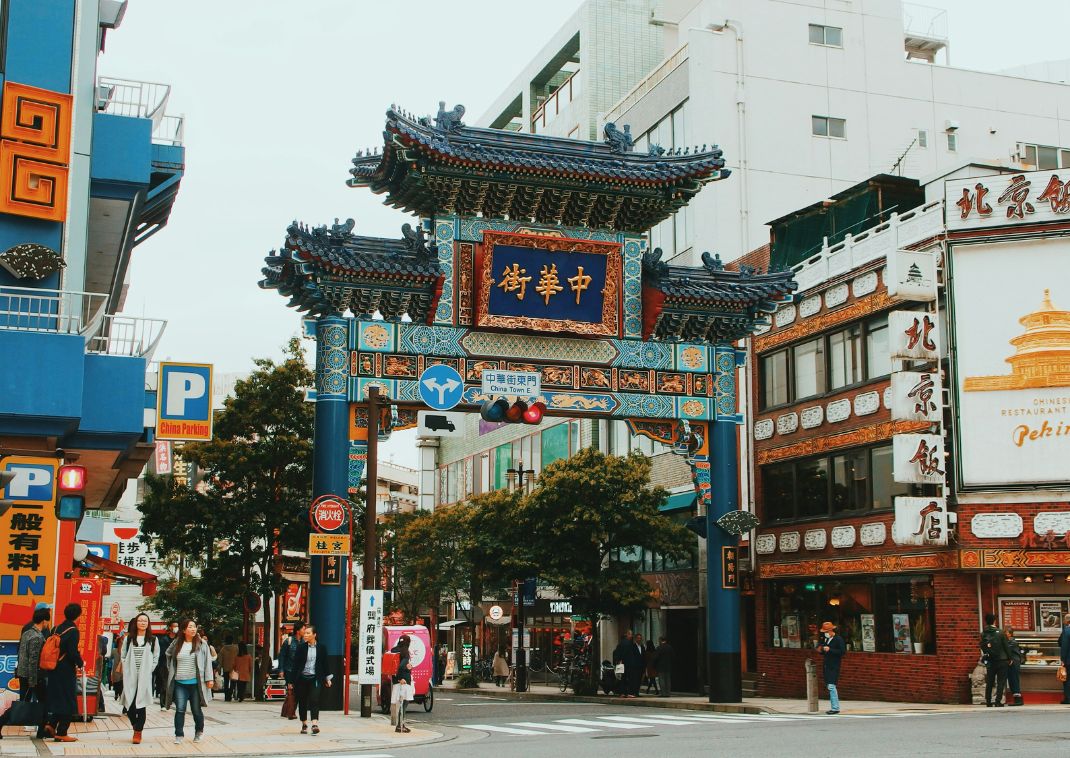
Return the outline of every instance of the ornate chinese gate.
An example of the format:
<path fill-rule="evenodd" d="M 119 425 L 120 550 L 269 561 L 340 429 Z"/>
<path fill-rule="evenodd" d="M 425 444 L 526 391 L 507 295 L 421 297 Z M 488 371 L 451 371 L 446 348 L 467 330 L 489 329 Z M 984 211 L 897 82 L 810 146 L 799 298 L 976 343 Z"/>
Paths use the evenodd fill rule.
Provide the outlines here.
<path fill-rule="evenodd" d="M 789 273 L 759 274 L 745 266 L 727 271 L 719 258 L 703 253 L 703 267 L 671 266 L 647 246 L 645 231 L 683 207 L 706 183 L 727 177 L 719 148 L 633 153 L 630 134 L 609 123 L 604 144 L 471 127 L 462 124 L 463 106 L 447 111 L 442 106 L 434 120 L 388 110 L 383 148 L 356 155 L 349 184 L 386 195 L 386 203 L 421 217 L 399 240 L 354 236 L 352 221 L 327 227 L 289 226 L 284 247 L 268 256 L 261 287 L 275 289 L 315 320 L 306 321 L 318 341 L 314 495 L 351 495 L 362 479 L 367 458 L 367 413 L 362 405 L 372 385 L 398 410 L 393 428 L 413 427 L 420 400 L 416 381 L 426 367 L 444 362 L 457 370 L 466 382 L 461 406 L 474 411 L 484 400 L 480 375 L 485 369 L 540 372 L 543 400 L 550 415 L 628 419 L 633 430 L 671 444 L 691 435 L 700 442 L 688 458 L 707 521 L 707 643 L 711 702 L 740 701 L 739 592 L 732 575 L 736 537 L 715 526 L 716 519 L 737 509 L 738 476 L 736 372 L 744 357 L 732 344 L 750 333 L 795 286 Z M 341 651 L 346 579 L 313 558 L 310 597 L 312 617 L 329 651 Z"/>

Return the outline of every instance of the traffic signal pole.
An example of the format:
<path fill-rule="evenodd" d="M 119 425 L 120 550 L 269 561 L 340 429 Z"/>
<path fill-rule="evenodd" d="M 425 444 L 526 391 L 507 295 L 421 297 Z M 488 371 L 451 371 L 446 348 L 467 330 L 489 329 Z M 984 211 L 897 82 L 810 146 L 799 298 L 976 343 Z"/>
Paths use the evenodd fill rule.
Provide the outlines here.
<path fill-rule="evenodd" d="M 364 513 L 364 544 L 362 589 L 367 590 L 375 589 L 375 563 L 377 547 L 376 530 L 377 461 L 379 424 L 379 386 L 371 385 L 368 389 L 368 417 L 365 508 Z M 372 701 L 373 685 L 362 684 L 360 694 L 360 717 L 369 719 L 372 714 Z"/>

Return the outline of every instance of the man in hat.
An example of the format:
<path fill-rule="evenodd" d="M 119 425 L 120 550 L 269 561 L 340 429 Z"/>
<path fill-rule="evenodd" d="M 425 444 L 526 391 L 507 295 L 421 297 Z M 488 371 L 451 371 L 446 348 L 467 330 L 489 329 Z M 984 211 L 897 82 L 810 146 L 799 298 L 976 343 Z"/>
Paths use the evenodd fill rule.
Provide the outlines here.
<path fill-rule="evenodd" d="M 844 640 L 836 634 L 836 627 L 831 621 L 825 621 L 819 629 L 825 638 L 819 648 L 824 657 L 823 668 L 823 674 L 830 698 L 830 708 L 826 713 L 831 716 L 840 713 L 840 705 L 837 688 L 837 684 L 843 657 L 846 651 L 846 646 Z"/>

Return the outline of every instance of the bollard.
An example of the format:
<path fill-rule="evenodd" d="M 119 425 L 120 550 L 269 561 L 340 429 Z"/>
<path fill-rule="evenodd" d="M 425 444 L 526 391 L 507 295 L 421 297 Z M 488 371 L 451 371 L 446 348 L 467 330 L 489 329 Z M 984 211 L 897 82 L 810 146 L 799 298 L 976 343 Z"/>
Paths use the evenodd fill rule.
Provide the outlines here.
<path fill-rule="evenodd" d="M 807 697 L 807 706 L 808 712 L 813 713 L 818 712 L 818 686 L 816 672 L 816 668 L 812 659 L 807 658 L 805 662 L 806 689 Z"/>

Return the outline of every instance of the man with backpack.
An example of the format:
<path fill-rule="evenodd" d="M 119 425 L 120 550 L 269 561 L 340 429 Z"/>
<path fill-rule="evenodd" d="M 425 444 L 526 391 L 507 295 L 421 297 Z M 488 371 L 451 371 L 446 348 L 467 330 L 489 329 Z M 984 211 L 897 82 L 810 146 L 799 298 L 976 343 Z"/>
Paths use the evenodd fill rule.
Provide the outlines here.
<path fill-rule="evenodd" d="M 830 698 L 830 708 L 826 713 L 830 715 L 836 715 L 840 713 L 840 704 L 837 687 L 841 664 L 846 651 L 846 646 L 844 640 L 836 634 L 836 627 L 831 621 L 825 621 L 822 625 L 820 630 L 825 636 L 824 643 L 819 648 L 824 657 L 823 668 L 823 674 Z"/>
<path fill-rule="evenodd" d="M 42 739 L 47 735 L 43 717 L 46 690 L 44 675 L 40 668 L 40 658 L 47 631 L 50 625 L 51 611 L 47 605 L 40 603 L 38 608 L 34 611 L 31 622 L 21 635 L 18 650 L 16 670 L 20 692 L 20 702 L 36 702 L 41 703 L 42 718 L 38 724 L 37 738 Z M 13 707 L 0 716 L 0 728 L 8 724 L 12 715 Z"/>
<path fill-rule="evenodd" d="M 981 635 L 980 642 L 980 647 L 982 654 L 982 660 L 986 667 L 985 707 L 1004 707 L 1003 698 L 1011 653 L 1006 636 L 1002 632 L 996 625 L 997 616 L 993 613 L 987 613 L 984 620 L 986 625 Z M 995 699 L 993 702 L 992 693 L 995 684 Z"/>

